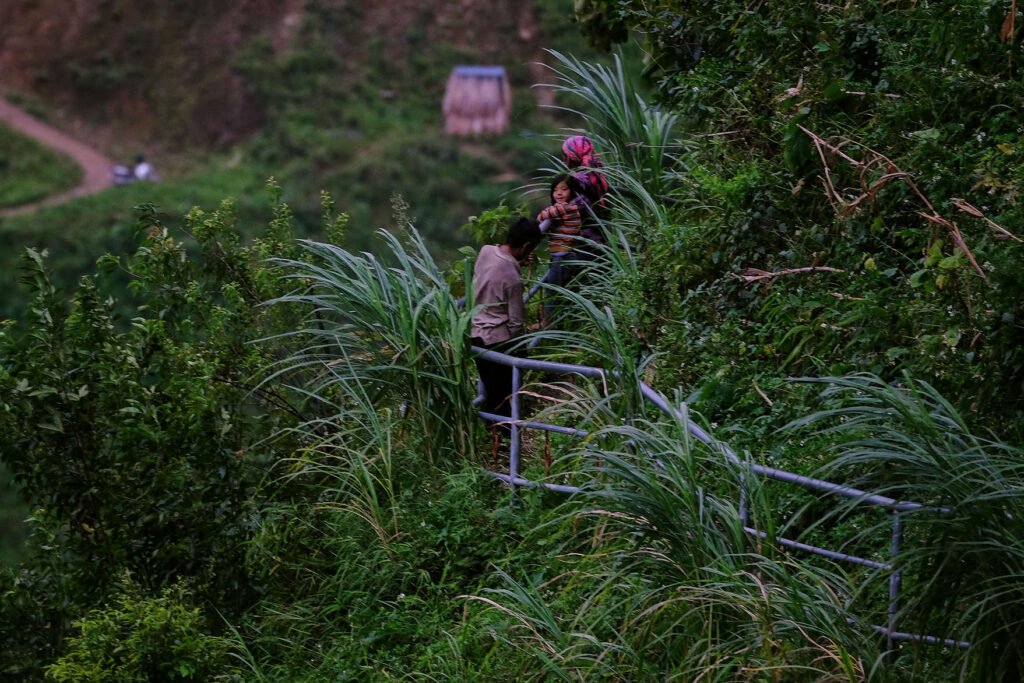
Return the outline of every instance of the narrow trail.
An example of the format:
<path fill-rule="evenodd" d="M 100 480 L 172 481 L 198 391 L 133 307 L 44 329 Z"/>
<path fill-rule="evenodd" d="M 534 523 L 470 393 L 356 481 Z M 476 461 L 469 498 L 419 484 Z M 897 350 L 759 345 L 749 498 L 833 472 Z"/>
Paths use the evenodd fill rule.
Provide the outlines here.
<path fill-rule="evenodd" d="M 85 144 L 42 122 L 0 97 L 0 121 L 21 133 L 33 138 L 44 145 L 70 156 L 83 170 L 83 180 L 78 186 L 36 202 L 6 209 L 0 210 L 0 216 L 6 217 L 30 212 L 42 207 L 58 204 L 75 198 L 97 193 L 111 186 L 110 173 L 113 162 L 105 156 Z"/>

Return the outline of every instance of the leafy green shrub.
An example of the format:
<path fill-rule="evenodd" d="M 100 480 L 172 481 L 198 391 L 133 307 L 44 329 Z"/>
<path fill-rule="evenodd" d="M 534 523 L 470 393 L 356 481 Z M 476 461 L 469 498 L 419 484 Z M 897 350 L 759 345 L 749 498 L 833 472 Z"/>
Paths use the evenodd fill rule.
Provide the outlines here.
<path fill-rule="evenodd" d="M 292 502 L 268 505 L 249 547 L 248 566 L 264 588 L 264 599 L 247 615 L 240 629 L 251 655 L 250 666 L 269 681 L 289 676 L 288 672 L 301 671 L 332 680 L 354 680 L 383 675 L 421 677 L 432 672 L 473 669 L 472 662 L 451 659 L 450 645 L 486 652 L 490 640 L 473 629 L 463 629 L 464 609 L 460 596 L 494 582 L 490 567 L 517 550 L 519 541 L 544 510 L 533 505 L 509 510 L 506 492 L 488 483 L 472 464 L 440 472 L 419 456 L 414 444 L 421 438 L 391 421 L 378 444 L 356 451 L 359 438 L 331 437 L 280 468 Z M 352 405 L 338 424 L 354 432 L 367 423 L 359 407 Z"/>
<path fill-rule="evenodd" d="M 25 505 L 19 494 L 17 487 L 11 475 L 4 466 L 0 463 L 0 566 L 7 565 L 16 565 L 23 556 L 25 544 L 27 537 L 27 527 L 24 521 L 29 515 L 30 510 Z"/>
<path fill-rule="evenodd" d="M 512 207 L 502 201 L 498 206 L 483 212 L 478 216 L 469 216 L 467 223 L 462 226 L 463 232 L 471 232 L 478 244 L 493 244 L 502 242 L 506 235 L 507 230 L 514 217 L 525 214 L 523 207 Z"/>
<path fill-rule="evenodd" d="M 128 578 L 122 591 L 104 608 L 92 611 L 74 624 L 77 634 L 70 637 L 68 652 L 46 670 L 48 679 L 68 683 L 142 683 L 154 681 L 208 681 L 223 677 L 231 672 L 227 655 L 230 642 L 208 633 L 202 610 L 192 606 L 193 594 L 182 582 L 167 587 L 157 596 L 149 596 Z"/>
<path fill-rule="evenodd" d="M 894 377 L 903 369 L 927 378 L 971 410 L 1014 417 L 1024 381 L 1019 325 L 1021 294 L 1017 273 L 1024 245 L 1001 231 L 1020 224 L 1021 128 L 1014 112 L 1024 95 L 1019 76 L 1019 41 L 1006 6 L 989 2 L 877 7 L 869 3 L 825 3 L 813 14 L 789 2 L 751 4 L 732 0 L 710 6 L 624 0 L 590 0 L 577 4 L 577 15 L 596 39 L 622 38 L 624 29 L 639 29 L 652 52 L 648 74 L 657 84 L 661 105 L 688 129 L 685 169 L 669 183 L 669 229 L 654 231 L 655 275 L 640 276 L 663 285 L 648 287 L 633 301 L 652 313 L 644 325 L 663 355 L 658 367 L 683 367 L 674 377 L 692 386 L 724 368 L 751 392 L 751 378 L 864 370 Z M 693 344 L 717 334 L 734 344 Z M 631 161 L 625 169 L 638 178 L 644 174 Z M 643 138 L 633 133 L 631 143 L 642 149 Z"/>
<path fill-rule="evenodd" d="M 140 586 L 155 591 L 183 576 L 196 578 L 195 590 L 228 614 L 247 607 L 258 591 L 243 568 L 244 546 L 256 511 L 250 495 L 273 451 L 264 439 L 293 423 L 299 411 L 273 387 L 257 388 L 253 378 L 282 350 L 273 345 L 254 346 L 251 339 L 295 326 L 288 307 L 260 308 L 262 301 L 282 292 L 280 278 L 264 261 L 266 253 L 287 254 L 292 246 L 287 208 L 278 205 L 267 236 L 250 245 L 240 244 L 235 206 L 229 201 L 211 213 L 196 209 L 188 215 L 188 231 L 199 245 L 199 255 L 190 255 L 159 221 L 153 206 L 142 209 L 139 228 L 146 237 L 133 259 L 102 258 L 95 278 L 83 278 L 68 303 L 50 280 L 43 253 L 27 251 L 26 279 L 34 295 L 31 320 L 4 329 L 0 344 L 0 422 L 5 438 L 0 444 L 0 454 L 34 512 L 35 537 L 24 570 L 5 584 L 8 599 L 19 608 L 0 624 L 5 642 L 3 667 L 18 666 L 19 653 L 44 660 L 58 650 L 67 622 L 104 599 L 121 569 L 129 571 Z M 142 305 L 129 323 L 118 318 L 116 300 L 103 294 L 106 277 L 124 265 Z M 23 627 L 41 622 L 53 624 L 47 632 Z"/>

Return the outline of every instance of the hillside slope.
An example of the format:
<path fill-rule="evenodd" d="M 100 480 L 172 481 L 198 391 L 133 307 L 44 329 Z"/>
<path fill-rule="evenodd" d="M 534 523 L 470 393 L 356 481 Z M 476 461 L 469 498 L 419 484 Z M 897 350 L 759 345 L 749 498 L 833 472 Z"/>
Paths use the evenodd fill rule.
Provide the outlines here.
<path fill-rule="evenodd" d="M 542 55 L 537 5 L 567 4 L 463 1 L 453 3 L 395 0 L 368 5 L 354 0 L 243 0 L 226 5 L 191 1 L 171 4 L 77 0 L 73 2 L 15 0 L 0 5 L 0 86 L 34 94 L 84 124 L 117 129 L 117 135 L 139 141 L 222 146 L 242 140 L 266 122 L 267 102 L 251 71 L 239 69 L 239 60 L 255 52 L 264 60 L 284 59 L 297 53 L 308 54 L 311 46 L 324 48 L 321 58 L 331 60 L 334 72 L 325 85 L 353 85 L 374 76 L 390 76 L 384 85 L 374 78 L 374 91 L 397 94 L 412 88 L 435 94 L 444 82 L 424 82 L 450 68 L 450 63 L 426 70 L 422 67 L 440 53 L 469 60 L 504 63 L 517 68 Z M 390 67 L 386 73 L 367 74 L 366 61 L 375 57 Z M 570 9 L 561 7 L 562 23 L 568 23 Z"/>
<path fill-rule="evenodd" d="M 86 145 L 65 135 L 59 131 L 45 124 L 0 98 L 0 119 L 7 125 L 51 149 L 67 155 L 72 159 L 68 164 L 76 164 L 80 168 L 81 180 L 68 189 L 53 195 L 39 202 L 16 207 L 0 209 L 0 216 L 27 212 L 43 204 L 54 204 L 100 191 L 110 184 L 109 176 L 112 162 Z"/>

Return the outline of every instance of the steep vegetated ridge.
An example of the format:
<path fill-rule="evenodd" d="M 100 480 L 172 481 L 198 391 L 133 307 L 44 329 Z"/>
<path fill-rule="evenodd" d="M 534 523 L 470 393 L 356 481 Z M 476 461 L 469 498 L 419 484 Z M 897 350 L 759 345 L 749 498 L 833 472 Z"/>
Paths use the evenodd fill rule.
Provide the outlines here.
<path fill-rule="evenodd" d="M 391 232 L 412 211 L 426 228 L 445 225 L 425 202 L 393 200 L 394 221 L 368 238 L 382 193 L 418 191 L 446 206 L 489 185 L 502 164 L 529 150 L 511 136 L 471 150 L 437 135 L 438 93 L 451 62 L 468 55 L 409 2 L 386 12 L 349 1 L 309 3 L 290 49 L 278 49 L 270 32 L 237 52 L 233 63 L 264 107 L 265 124 L 246 146 L 246 166 L 287 171 L 284 187 L 270 182 L 272 217 L 257 238 L 248 198 L 167 218 L 143 203 L 132 257 L 104 256 L 68 298 L 55 287 L 40 253 L 27 254 L 29 312 L 0 332 L 0 456 L 33 508 L 26 562 L 0 573 L 0 674 L 16 680 L 97 681 L 208 680 L 303 681 L 393 680 L 822 681 L 1021 681 L 1024 672 L 1024 454 L 1020 448 L 1022 211 L 1020 19 L 1017 2 L 916 3 L 805 2 L 578 0 L 594 39 L 609 43 L 636 28 L 648 39 L 660 106 L 638 99 L 625 71 L 560 56 L 560 95 L 575 98 L 614 187 L 608 243 L 564 295 L 567 304 L 533 336 L 530 357 L 601 366 L 601 381 L 524 371 L 523 411 L 566 428 L 525 439 L 520 471 L 531 479 L 585 487 L 572 498 L 521 488 L 512 496 L 479 471 L 506 465 L 476 414 L 473 356 L 466 340 L 474 307 L 456 303 L 468 272 L 437 262 L 417 231 Z M 877 510 L 762 479 L 743 467 L 724 467 L 721 444 L 688 438 L 687 410 L 748 460 L 840 481 L 917 505 Z M 476 13 L 477 3 L 464 2 L 430 16 L 521 26 L 520 9 Z M 324 182 L 347 193 L 338 203 L 292 210 L 281 198 Z M 850 565 L 783 549 L 779 536 L 859 555 L 867 561 Z M 968 648 L 881 637 L 872 623 L 969 642 Z M 673 416 L 645 409 L 638 380 L 643 377 L 681 406 Z M 496 207 L 472 223 L 483 232 L 507 224 L 509 207 Z M 122 320 L 120 280 L 131 282 L 130 325 Z M 312 224 L 323 241 L 296 241 Z"/>
<path fill-rule="evenodd" d="M 330 48 L 320 56 L 330 62 L 331 71 L 323 73 L 326 87 L 333 82 L 355 91 L 368 75 L 368 58 L 390 66 L 390 83 L 374 79 L 358 94 L 402 98 L 408 89 L 435 96 L 444 83 L 435 81 L 444 66 L 424 71 L 421 67 L 442 50 L 475 61 L 491 61 L 519 67 L 540 54 L 541 38 L 534 3 L 436 2 L 359 2 L 351 0 L 292 0 L 285 2 L 246 0 L 227 4 L 193 2 L 152 4 L 82 0 L 71 3 L 14 0 L 0 7 L 0 72 L 6 87 L 31 92 L 91 124 L 110 127 L 135 140 L 222 146 L 245 138 L 265 122 L 267 103 L 251 76 L 238 68 L 238 55 L 261 45 L 261 57 L 273 60 L 309 53 L 311 39 Z"/>
<path fill-rule="evenodd" d="M 232 69 L 232 55 L 248 41 L 262 35 L 284 48 L 285 28 L 294 22 L 295 3 L 248 0 L 227 5 L 199 2 L 149 4 L 87 0 L 70 3 L 8 2 L 0 10 L 0 64 L 6 87 L 29 90 L 92 123 L 112 125 L 134 139 L 188 140 L 197 145 L 236 142 L 259 126 L 262 108 L 251 96 L 242 78 Z"/>

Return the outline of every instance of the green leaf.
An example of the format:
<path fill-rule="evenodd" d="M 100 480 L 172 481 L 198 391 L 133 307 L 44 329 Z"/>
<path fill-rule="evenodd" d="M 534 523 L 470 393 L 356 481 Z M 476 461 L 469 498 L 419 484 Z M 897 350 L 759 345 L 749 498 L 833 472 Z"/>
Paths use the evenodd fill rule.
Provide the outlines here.
<path fill-rule="evenodd" d="M 934 142 L 940 140 L 942 136 L 942 134 L 940 130 L 936 128 L 928 128 L 912 132 L 909 135 L 914 138 L 921 140 Z"/>
<path fill-rule="evenodd" d="M 943 270 L 953 270 L 959 268 L 963 263 L 963 259 L 961 254 L 958 253 L 951 256 L 946 257 L 940 260 L 938 264 L 938 267 Z"/>
<path fill-rule="evenodd" d="M 897 359 L 907 353 L 908 349 L 904 347 L 891 347 L 886 352 L 886 357 L 893 360 Z"/>
<path fill-rule="evenodd" d="M 836 80 L 829 83 L 824 89 L 823 94 L 828 101 L 835 101 L 846 97 L 846 85 L 845 81 L 840 80 Z"/>

